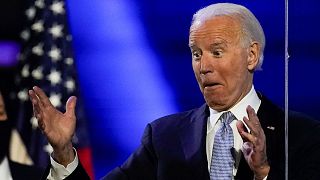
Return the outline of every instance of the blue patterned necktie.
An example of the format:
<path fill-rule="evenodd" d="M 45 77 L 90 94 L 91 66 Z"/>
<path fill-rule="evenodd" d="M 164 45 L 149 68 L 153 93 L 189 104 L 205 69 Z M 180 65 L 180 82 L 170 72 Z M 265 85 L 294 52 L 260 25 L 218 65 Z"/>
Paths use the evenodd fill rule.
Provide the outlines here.
<path fill-rule="evenodd" d="M 234 160 L 232 155 L 231 150 L 233 147 L 234 143 L 234 139 L 232 130 L 230 124 L 234 119 L 234 118 L 233 114 L 229 111 L 224 113 L 223 113 L 219 119 L 220 121 L 221 119 L 221 126 L 216 133 L 214 140 L 210 170 L 210 180 L 231 180 L 233 176 L 233 170 Z"/>

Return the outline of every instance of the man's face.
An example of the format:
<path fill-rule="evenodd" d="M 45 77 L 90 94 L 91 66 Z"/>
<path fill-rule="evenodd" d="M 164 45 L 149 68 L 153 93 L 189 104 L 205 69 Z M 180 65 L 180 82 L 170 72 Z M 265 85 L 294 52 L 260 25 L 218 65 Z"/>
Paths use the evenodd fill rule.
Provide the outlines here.
<path fill-rule="evenodd" d="M 252 52 L 252 47 L 257 48 L 257 44 L 253 45 L 252 44 L 245 48 L 240 41 L 240 37 L 242 36 L 241 27 L 235 19 L 228 16 L 219 16 L 206 21 L 198 26 L 193 27 L 190 31 L 189 42 L 192 54 L 192 64 L 195 75 L 200 88 L 204 96 L 206 103 L 212 108 L 218 111 L 226 110 L 232 107 L 246 95 L 250 90 L 252 85 L 253 71 L 257 63 L 252 64 L 252 60 L 257 61 L 257 52 Z"/>

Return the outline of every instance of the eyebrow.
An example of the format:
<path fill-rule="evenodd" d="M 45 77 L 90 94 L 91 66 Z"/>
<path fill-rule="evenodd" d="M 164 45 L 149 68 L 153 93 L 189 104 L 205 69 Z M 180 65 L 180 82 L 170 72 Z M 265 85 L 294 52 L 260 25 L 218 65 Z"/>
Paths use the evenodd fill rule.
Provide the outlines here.
<path fill-rule="evenodd" d="M 193 41 L 191 42 L 189 41 L 188 45 L 191 49 L 192 48 L 196 46 L 194 42 Z"/>
<path fill-rule="evenodd" d="M 225 41 L 223 40 L 221 41 L 214 42 L 209 45 L 211 49 L 212 48 L 219 47 L 225 48 L 229 46 L 226 44 L 229 44 Z M 198 48 L 196 44 L 195 45 L 194 41 L 190 42 L 188 43 L 190 44 L 188 44 L 190 48 Z"/>
<path fill-rule="evenodd" d="M 226 48 L 227 47 L 227 43 L 225 42 L 215 42 L 211 44 L 210 43 L 210 48 L 221 47 Z"/>

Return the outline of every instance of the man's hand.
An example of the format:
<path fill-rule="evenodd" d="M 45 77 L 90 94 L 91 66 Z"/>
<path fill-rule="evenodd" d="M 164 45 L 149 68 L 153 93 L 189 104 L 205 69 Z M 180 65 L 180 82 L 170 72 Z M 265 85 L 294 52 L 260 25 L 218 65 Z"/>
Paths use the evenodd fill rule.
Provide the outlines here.
<path fill-rule="evenodd" d="M 254 110 L 251 106 L 247 106 L 247 112 L 249 119 L 245 117 L 244 116 L 243 120 L 247 125 L 249 128 L 251 132 L 250 133 L 246 132 L 245 128 L 242 122 L 240 121 L 237 122 L 237 128 L 240 134 L 244 141 L 243 147 L 242 150 L 245 158 L 252 171 L 254 172 L 255 178 L 257 180 L 261 180 L 267 176 L 270 170 L 270 167 L 267 160 L 266 147 L 266 140 L 265 135 L 258 118 Z"/>
<path fill-rule="evenodd" d="M 76 97 L 73 96 L 69 98 L 66 104 L 66 112 L 64 113 L 60 112 L 53 106 L 48 98 L 43 91 L 43 90 L 35 86 L 33 90 L 29 90 L 30 99 L 33 105 L 33 109 L 34 115 L 37 118 L 39 127 L 43 132 L 46 136 L 49 142 L 54 149 L 53 154 L 53 158 L 59 163 L 65 166 L 72 162 L 75 156 L 71 140 L 74 134 L 76 122 L 75 110 L 76 102 Z"/>
<path fill-rule="evenodd" d="M 6 113 L 4 101 L 2 95 L 0 91 L 0 121 L 4 121 L 7 120 L 7 114 Z"/>

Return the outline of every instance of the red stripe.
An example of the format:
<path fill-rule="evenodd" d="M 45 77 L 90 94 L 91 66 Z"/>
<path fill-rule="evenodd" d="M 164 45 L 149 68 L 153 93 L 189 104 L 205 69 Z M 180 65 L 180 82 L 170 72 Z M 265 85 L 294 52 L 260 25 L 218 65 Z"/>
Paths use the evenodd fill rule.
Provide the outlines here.
<path fill-rule="evenodd" d="M 91 148 L 87 147 L 83 148 L 81 148 L 77 149 L 78 156 L 80 160 L 81 163 L 86 171 L 92 180 L 93 178 L 94 180 L 93 166 L 92 161 L 92 157 Z"/>

